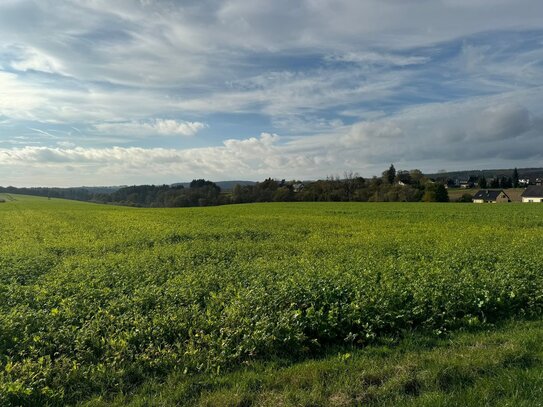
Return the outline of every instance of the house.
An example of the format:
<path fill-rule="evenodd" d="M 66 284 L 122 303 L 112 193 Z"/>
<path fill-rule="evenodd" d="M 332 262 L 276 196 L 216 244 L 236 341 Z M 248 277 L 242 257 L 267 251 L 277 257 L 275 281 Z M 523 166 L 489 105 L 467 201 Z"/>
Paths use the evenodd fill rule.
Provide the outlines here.
<path fill-rule="evenodd" d="M 459 183 L 459 187 L 464 189 L 468 189 L 473 187 L 473 183 L 467 180 L 460 180 Z"/>
<path fill-rule="evenodd" d="M 524 179 L 519 179 L 518 182 L 520 186 L 528 186 L 530 183 L 530 179 L 528 178 L 522 178 Z"/>
<path fill-rule="evenodd" d="M 473 203 L 498 203 L 511 202 L 509 196 L 502 190 L 493 190 L 486 189 L 480 190 L 473 196 Z"/>
<path fill-rule="evenodd" d="M 531 185 L 526 188 L 523 192 L 521 196 L 522 200 L 523 203 L 539 202 L 539 203 L 543 202 L 543 186 L 539 185 Z"/>
<path fill-rule="evenodd" d="M 304 184 L 300 182 L 292 184 L 292 188 L 295 193 L 302 191 L 304 188 Z"/>
<path fill-rule="evenodd" d="M 456 186 L 463 189 L 469 189 L 473 188 L 478 185 L 477 184 L 477 179 L 473 176 L 471 176 L 467 179 L 456 179 L 454 183 L 455 183 L 455 187 Z"/>

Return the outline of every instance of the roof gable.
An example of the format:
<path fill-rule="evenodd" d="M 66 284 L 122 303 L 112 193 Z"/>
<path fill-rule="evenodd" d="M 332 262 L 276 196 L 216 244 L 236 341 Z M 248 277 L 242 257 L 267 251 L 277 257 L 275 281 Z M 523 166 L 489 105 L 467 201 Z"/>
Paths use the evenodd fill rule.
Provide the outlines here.
<path fill-rule="evenodd" d="M 488 201 L 495 201 L 499 196 L 502 192 L 507 198 L 509 198 L 506 193 L 502 190 L 490 190 L 487 189 L 483 190 L 479 190 L 473 197 L 473 199 L 480 199 Z"/>

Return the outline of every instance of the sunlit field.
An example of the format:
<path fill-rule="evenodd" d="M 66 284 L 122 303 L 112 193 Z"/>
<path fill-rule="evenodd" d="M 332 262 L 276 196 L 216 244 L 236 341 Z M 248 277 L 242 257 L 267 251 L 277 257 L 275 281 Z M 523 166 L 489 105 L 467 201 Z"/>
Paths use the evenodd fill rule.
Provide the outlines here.
<path fill-rule="evenodd" d="M 54 405 L 115 402 L 128 403 L 131 393 L 140 394 L 145 385 L 159 386 L 166 380 L 187 381 L 163 404 L 264 405 L 282 397 L 280 405 L 353 405 L 397 400 L 385 391 L 368 398 L 356 398 L 346 390 L 387 384 L 387 379 L 367 380 L 298 399 L 285 396 L 264 367 L 276 362 L 284 369 L 315 363 L 348 365 L 363 360 L 368 349 L 386 349 L 384 359 L 395 346 L 415 334 L 419 345 L 424 339 L 444 344 L 452 331 L 485 331 L 506 320 L 536 319 L 541 314 L 543 298 L 543 206 L 400 203 L 293 203 L 234 205 L 219 207 L 172 209 L 137 209 L 4 194 L 0 209 L 0 405 Z M 524 342 L 506 349 L 491 345 L 485 357 L 504 361 L 497 365 L 485 365 L 487 376 L 476 369 L 482 359 L 462 376 L 493 377 L 489 370 L 510 367 L 527 367 L 540 356 L 530 355 L 525 366 L 516 362 L 515 356 L 542 335 L 540 323 L 522 325 Z M 236 392 L 212 385 L 196 389 L 185 383 L 228 380 L 238 373 L 241 381 L 263 375 L 259 386 Z M 408 389 L 398 381 L 404 402 L 422 401 L 424 386 L 448 395 L 447 384 L 433 388 L 422 377 Z M 386 374 L 373 367 L 376 376 L 395 377 L 395 362 L 403 366 L 405 360 L 396 355 L 394 361 L 382 359 Z M 334 368 L 329 376 L 344 384 L 347 379 Z M 260 366 L 252 376 L 239 370 Z M 323 378 L 310 378 L 309 387 Z M 496 337 L 508 338 L 502 330 Z"/>

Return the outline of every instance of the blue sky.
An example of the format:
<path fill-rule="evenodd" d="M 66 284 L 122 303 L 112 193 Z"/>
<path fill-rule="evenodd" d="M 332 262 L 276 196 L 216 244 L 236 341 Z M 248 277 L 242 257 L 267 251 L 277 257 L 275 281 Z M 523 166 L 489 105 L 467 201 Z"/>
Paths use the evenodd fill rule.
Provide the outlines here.
<path fill-rule="evenodd" d="M 178 182 L 203 177 L 214 180 L 279 178 L 312 179 L 353 171 L 365 176 L 377 175 L 392 162 L 398 168 L 428 171 L 485 168 L 543 166 L 543 3 L 539 0 L 387 0 L 344 1 L 308 0 L 298 2 L 253 0 L 198 1 L 6 0 L 0 2 L 0 185 L 49 186 L 101 185 Z"/>

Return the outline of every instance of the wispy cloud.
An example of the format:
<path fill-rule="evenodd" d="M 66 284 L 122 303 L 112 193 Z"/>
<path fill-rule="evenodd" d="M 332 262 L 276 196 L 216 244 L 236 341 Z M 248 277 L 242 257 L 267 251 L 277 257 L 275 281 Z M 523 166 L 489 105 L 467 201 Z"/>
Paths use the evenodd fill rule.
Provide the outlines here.
<path fill-rule="evenodd" d="M 107 134 L 128 135 L 139 137 L 146 136 L 161 135 L 165 135 L 169 136 L 173 135 L 189 137 L 193 136 L 201 130 L 207 127 L 206 123 L 185 121 L 179 121 L 168 119 L 155 119 L 147 121 L 139 121 L 108 123 L 100 123 L 93 126 L 98 132 Z"/>
<path fill-rule="evenodd" d="M 46 136 L 48 138 L 53 139 L 57 139 L 58 137 L 46 131 L 39 129 L 33 128 L 29 128 L 29 130 L 33 130 L 32 131 L 37 133 L 40 135 Z"/>
<path fill-rule="evenodd" d="M 398 55 L 390 54 L 385 54 L 374 52 L 349 52 L 344 54 L 335 54 L 327 56 L 326 60 L 337 62 L 351 62 L 361 64 L 391 65 L 404 66 L 423 64 L 430 61 L 430 58 L 425 56 Z"/>
<path fill-rule="evenodd" d="M 10 65 L 14 70 L 26 72 L 27 71 L 34 71 L 48 73 L 54 73 L 63 74 L 63 67 L 61 62 L 55 58 L 49 56 L 33 48 L 20 46 L 11 50 L 15 58 L 11 61 Z"/>

